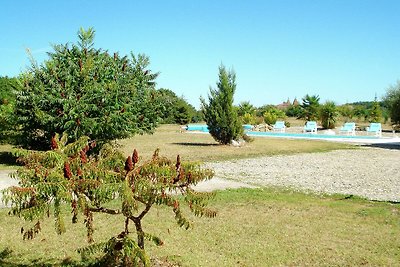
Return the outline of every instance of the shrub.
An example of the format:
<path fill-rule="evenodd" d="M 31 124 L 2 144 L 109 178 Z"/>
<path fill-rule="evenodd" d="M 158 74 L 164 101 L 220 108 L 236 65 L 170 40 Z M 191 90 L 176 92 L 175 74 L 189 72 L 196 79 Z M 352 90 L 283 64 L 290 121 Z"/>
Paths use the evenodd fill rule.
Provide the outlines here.
<path fill-rule="evenodd" d="M 336 118 L 337 120 L 338 114 L 337 108 L 335 104 L 335 103 L 331 101 L 327 101 L 326 103 L 321 106 L 319 110 L 321 122 L 322 122 L 322 126 L 326 129 L 331 129 L 335 128 Z"/>
<path fill-rule="evenodd" d="M 256 117 L 254 115 L 247 113 L 245 113 L 241 118 L 243 124 L 249 124 L 254 125 L 256 122 Z"/>
<path fill-rule="evenodd" d="M 278 118 L 276 114 L 270 111 L 266 111 L 264 114 L 264 119 L 265 123 L 271 125 L 276 123 L 274 122 L 276 122 Z"/>
<path fill-rule="evenodd" d="M 198 164 L 182 162 L 178 154 L 176 162 L 160 156 L 157 149 L 152 158 L 139 164 L 139 156 L 136 150 L 125 159 L 123 155 L 109 144 L 103 146 L 99 154 L 91 156 L 87 153 L 95 147 L 95 142 L 89 142 L 87 137 L 82 137 L 70 144 L 66 144 L 68 138 L 64 134 L 63 138 L 53 137 L 51 141 L 52 151 L 35 152 L 24 150 L 18 150 L 19 160 L 25 166 L 17 170 L 16 176 L 20 179 L 20 186 L 11 187 L 4 192 L 4 199 L 6 203 L 12 203 L 10 213 L 33 223 L 31 228 L 22 228 L 21 232 L 24 239 L 33 239 L 41 229 L 41 222 L 47 217 L 54 217 L 56 230 L 59 235 L 65 232 L 64 218 L 65 214 L 61 212 L 61 208 L 64 203 L 70 205 L 72 210 L 71 218 L 73 223 L 78 223 L 78 217 L 84 217 L 84 222 L 87 229 L 87 241 L 91 244 L 79 250 L 83 258 L 89 253 L 103 252 L 102 266 L 127 266 L 136 265 L 139 261 L 145 266 L 149 266 L 149 259 L 145 251 L 145 240 L 153 241 L 157 246 L 163 244 L 162 240 L 158 237 L 146 232 L 142 224 L 142 220 L 154 205 L 162 205 L 172 210 L 178 225 L 187 229 L 191 224 L 181 208 L 185 203 L 194 215 L 212 217 L 216 215 L 215 211 L 206 208 L 207 200 L 214 195 L 207 193 L 197 193 L 191 187 L 200 181 L 212 178 L 213 172 L 207 169 L 201 169 Z M 95 213 L 100 213 L 121 218 L 121 233 L 102 243 L 94 244 L 93 238 Z M 108 204 L 112 201 L 120 206 L 112 209 Z"/>

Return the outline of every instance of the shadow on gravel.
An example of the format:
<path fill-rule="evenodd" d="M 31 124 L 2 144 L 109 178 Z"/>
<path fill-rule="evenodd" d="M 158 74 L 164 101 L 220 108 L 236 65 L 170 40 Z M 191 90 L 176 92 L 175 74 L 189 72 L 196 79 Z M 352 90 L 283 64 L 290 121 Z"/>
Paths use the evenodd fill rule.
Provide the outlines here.
<path fill-rule="evenodd" d="M 385 149 L 396 150 L 400 150 L 400 143 L 398 142 L 394 143 L 389 143 L 373 144 L 369 144 L 363 145 L 361 146 L 368 147 L 381 148 Z"/>
<path fill-rule="evenodd" d="M 219 146 L 220 144 L 203 143 L 195 143 L 185 142 L 182 142 L 178 143 L 170 143 L 174 145 L 187 146 L 205 146 L 203 147 L 210 146 Z"/>
<path fill-rule="evenodd" d="M 1 153 L 0 151 L 0 164 L 2 164 L 10 166 L 17 166 L 20 164 L 17 164 L 16 159 L 17 161 L 17 157 L 13 156 L 10 152 L 6 152 L 2 151 Z"/>

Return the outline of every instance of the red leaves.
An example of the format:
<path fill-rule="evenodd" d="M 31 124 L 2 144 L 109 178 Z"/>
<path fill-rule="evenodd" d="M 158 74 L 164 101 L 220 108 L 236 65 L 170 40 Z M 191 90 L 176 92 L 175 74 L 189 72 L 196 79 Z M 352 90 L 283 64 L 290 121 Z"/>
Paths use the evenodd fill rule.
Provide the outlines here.
<path fill-rule="evenodd" d="M 175 210 L 179 209 L 179 202 L 176 200 L 175 200 L 173 205 L 174 209 Z"/>
<path fill-rule="evenodd" d="M 132 157 L 134 165 L 135 164 L 139 161 L 139 158 L 138 153 L 136 149 L 134 149 Z"/>
<path fill-rule="evenodd" d="M 85 149 L 84 149 L 80 151 L 80 158 L 82 163 L 85 164 L 88 162 L 86 153 Z"/>
<path fill-rule="evenodd" d="M 58 146 L 55 135 L 51 138 L 51 149 L 54 150 L 58 149 Z"/>
<path fill-rule="evenodd" d="M 72 176 L 72 174 L 69 163 L 67 162 L 65 162 L 64 165 L 64 176 L 66 179 L 70 179 Z"/>
<path fill-rule="evenodd" d="M 133 170 L 133 165 L 134 167 L 131 156 L 127 156 L 129 157 L 127 158 L 125 164 L 125 168 L 124 168 L 126 172 L 128 172 L 132 170 Z"/>

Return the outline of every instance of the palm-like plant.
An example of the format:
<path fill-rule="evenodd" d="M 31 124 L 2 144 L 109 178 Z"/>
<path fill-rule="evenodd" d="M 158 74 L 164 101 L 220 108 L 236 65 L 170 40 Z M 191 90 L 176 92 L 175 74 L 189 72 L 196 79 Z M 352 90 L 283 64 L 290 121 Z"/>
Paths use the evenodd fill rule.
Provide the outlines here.
<path fill-rule="evenodd" d="M 326 103 L 321 106 L 320 107 L 319 111 L 321 122 L 322 122 L 322 126 L 327 129 L 333 129 L 335 126 L 336 120 L 338 116 L 339 115 L 338 110 L 334 102 L 332 101 L 327 101 Z"/>
<path fill-rule="evenodd" d="M 302 106 L 302 111 L 299 117 L 307 121 L 314 120 L 318 119 L 318 109 L 320 105 L 319 103 L 320 99 L 318 95 L 313 95 L 311 96 L 307 94 L 303 99 L 302 97 L 302 101 L 301 108 Z"/>

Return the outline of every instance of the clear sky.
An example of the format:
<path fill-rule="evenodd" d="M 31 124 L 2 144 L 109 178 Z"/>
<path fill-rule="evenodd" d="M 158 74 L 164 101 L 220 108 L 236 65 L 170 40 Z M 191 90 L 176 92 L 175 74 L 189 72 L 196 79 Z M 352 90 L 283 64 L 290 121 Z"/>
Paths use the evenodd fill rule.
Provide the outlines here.
<path fill-rule="evenodd" d="M 262 0 L 258 1 L 224 0 L 213 0 L 93 1 L 59 1 L 3 0 L 0 9 L 0 76 L 16 76 L 30 64 L 25 49 L 29 48 L 37 61 L 42 62 L 46 57 L 46 52 L 51 51 L 51 45 L 77 41 L 77 32 L 80 27 L 94 27 L 96 32 L 95 47 L 125 55 L 131 52 L 144 53 L 150 57 L 152 71 L 161 72 L 156 84 L 158 88 L 169 88 L 198 108 L 200 96 L 207 97 L 210 86 L 214 87 L 218 78 L 218 67 L 221 63 L 235 70 L 237 77 L 237 89 L 234 102 L 248 101 L 254 105 L 277 104 L 296 97 L 300 100 L 305 94 L 318 94 L 322 101 L 331 100 L 339 104 L 349 102 L 374 100 L 375 94 L 380 98 L 385 94 L 387 87 L 400 79 L 400 0 Z"/>

